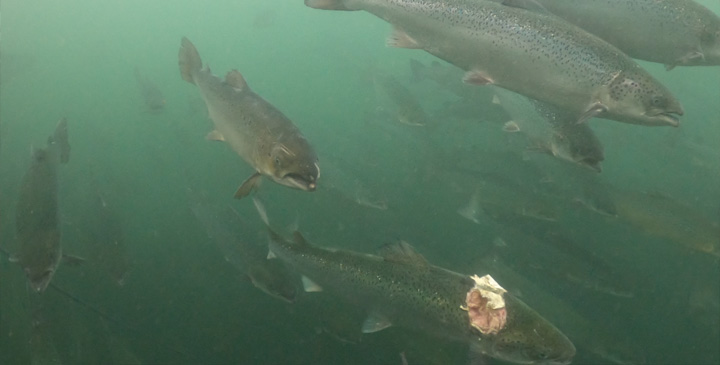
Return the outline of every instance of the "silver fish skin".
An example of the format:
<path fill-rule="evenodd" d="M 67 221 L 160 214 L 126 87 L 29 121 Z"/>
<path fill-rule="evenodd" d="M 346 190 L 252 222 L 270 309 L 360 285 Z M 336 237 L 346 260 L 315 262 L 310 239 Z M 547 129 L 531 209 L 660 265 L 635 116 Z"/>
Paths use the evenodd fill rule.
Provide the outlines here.
<path fill-rule="evenodd" d="M 684 113 L 684 109 L 668 89 L 618 49 L 597 37 L 555 16 L 504 5 L 491 1 L 465 0 L 305 0 L 306 5 L 319 9 L 363 10 L 371 13 L 393 25 L 395 29 L 387 44 L 394 47 L 422 49 L 466 71 L 464 81 L 475 84 L 493 84 L 558 107 L 581 116 L 580 121 L 598 117 L 627 123 L 654 126 L 679 126 L 678 116 Z"/>
<path fill-rule="evenodd" d="M 204 101 L 215 128 L 208 136 L 208 139 L 224 141 L 256 171 L 239 189 L 234 197 L 241 198 L 249 194 L 258 183 L 260 176 L 265 176 L 282 185 L 306 191 L 314 191 L 320 174 L 316 153 L 310 144 L 293 123 L 279 110 L 251 90 L 238 70 L 231 70 L 223 80 L 213 75 L 208 67 L 202 68 L 202 61 L 195 47 L 187 38 L 183 38 L 179 54 L 179 63 L 181 75 L 184 80 L 197 86 Z"/>
<path fill-rule="evenodd" d="M 597 137 L 587 123 L 576 124 L 577 116 L 549 104 L 529 99 L 523 96 L 501 88 L 493 88 L 498 102 L 512 118 L 512 122 L 519 130 L 527 136 L 533 149 L 546 153 L 559 159 L 568 161 L 591 169 L 597 172 L 601 172 L 601 163 L 604 159 L 604 148 Z"/>
<path fill-rule="evenodd" d="M 720 17 L 704 6 L 691 0 L 536 0 L 550 12 L 596 35 L 614 45 L 633 58 L 665 64 L 670 68 L 677 66 L 705 66 L 720 65 Z"/>
<path fill-rule="evenodd" d="M 62 256 L 61 239 L 58 206 L 58 174 L 57 170 L 60 163 L 69 159 L 69 146 L 67 138 L 67 121 L 63 119 L 58 123 L 54 135 L 50 137 L 46 148 L 33 148 L 31 165 L 23 178 L 16 207 L 16 236 L 20 245 L 18 254 L 12 260 L 19 262 L 25 273 L 33 290 L 43 292 L 47 287 L 60 264 Z"/>
<path fill-rule="evenodd" d="M 187 194 L 191 209 L 198 220 L 204 227 L 207 233 L 214 241 L 226 260 L 249 278 L 254 286 L 272 297 L 291 303 L 295 302 L 297 295 L 297 275 L 289 271 L 282 262 L 266 259 L 267 254 L 265 246 L 255 242 L 251 235 L 256 231 L 250 228 L 248 223 L 243 220 L 235 210 L 228 206 L 217 206 L 211 203 L 207 197 L 192 189 L 188 189 Z"/>
<path fill-rule="evenodd" d="M 507 323 L 497 334 L 483 334 L 471 326 L 467 312 L 463 309 L 468 291 L 473 287 L 473 281 L 470 277 L 429 264 L 422 256 L 416 253 L 405 242 L 388 248 L 383 256 L 378 256 L 342 250 L 333 250 L 317 247 L 307 243 L 296 231 L 294 243 L 287 241 L 271 231 L 270 250 L 273 255 L 288 264 L 314 283 L 331 292 L 368 311 L 372 317 L 385 319 L 391 324 L 421 331 L 450 340 L 469 343 L 471 351 L 507 361 L 522 364 L 549 363 L 568 364 L 576 352 L 574 346 L 558 329 L 514 296 L 505 293 L 504 297 L 507 313 Z"/>

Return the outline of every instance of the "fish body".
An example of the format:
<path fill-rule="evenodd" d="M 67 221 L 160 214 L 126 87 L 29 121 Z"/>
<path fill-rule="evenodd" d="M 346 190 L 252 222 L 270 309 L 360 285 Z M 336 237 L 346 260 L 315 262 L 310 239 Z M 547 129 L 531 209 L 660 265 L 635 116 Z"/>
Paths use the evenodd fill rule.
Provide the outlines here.
<path fill-rule="evenodd" d="M 464 82 L 481 85 L 493 84 L 559 107 L 581 116 L 579 121 L 599 117 L 629 123 L 656 126 L 679 126 L 677 115 L 683 115 L 683 107 L 664 86 L 617 48 L 579 28 L 554 16 L 503 5 L 492 1 L 462 0 L 305 0 L 308 6 L 323 9 L 350 10 L 365 10 L 392 24 L 395 30 L 388 40 L 388 46 L 422 49 L 466 71 Z"/>
<path fill-rule="evenodd" d="M 516 363 L 568 363 L 575 354 L 574 346 L 559 330 L 518 299 L 508 294 L 503 295 L 507 312 L 506 322 L 498 332 L 485 333 L 471 323 L 466 300 L 475 282 L 473 278 L 431 265 L 404 243 L 388 247 L 383 256 L 378 256 L 341 250 L 331 250 L 312 246 L 296 233 L 296 242 L 287 242 L 273 233 L 270 245 L 270 252 L 305 276 L 306 289 L 317 290 L 321 287 L 359 305 L 371 314 L 363 326 L 363 332 L 372 332 L 386 327 L 392 324 L 425 332 L 444 338 L 469 343 L 472 351 Z"/>
<path fill-rule="evenodd" d="M 238 270 L 246 275 L 254 286 L 270 296 L 292 303 L 297 299 L 297 276 L 292 273 L 279 260 L 266 260 L 267 252 L 264 246 L 253 242 L 251 231 L 240 217 L 236 211 L 230 207 L 219 207 L 212 204 L 202 194 L 188 190 L 188 197 L 194 215 L 203 225 L 207 233 L 214 241 L 226 260 Z"/>
<path fill-rule="evenodd" d="M 680 66 L 720 65 L 720 18 L 710 10 L 695 1 L 685 0 L 582 0 L 536 0 L 552 13 L 596 35 L 617 47 L 631 57 L 648 61 L 662 63 L 669 67 Z"/>
<path fill-rule="evenodd" d="M 613 198 L 618 217 L 623 221 L 652 236 L 666 239 L 695 251 L 701 252 L 716 257 L 720 257 L 720 225 L 692 207 L 663 194 L 634 191 L 623 191 L 615 188 L 610 194 Z"/>
<path fill-rule="evenodd" d="M 146 75 L 142 74 L 136 66 L 134 73 L 138 86 L 142 94 L 145 106 L 147 111 L 155 113 L 160 112 L 165 109 L 166 100 L 162 92 L 153 81 L 149 79 Z"/>
<path fill-rule="evenodd" d="M 197 86 L 206 105 L 215 129 L 207 137 L 212 140 L 224 141 L 256 171 L 238 190 L 235 198 L 241 198 L 249 194 L 258 183 L 261 176 L 265 176 L 282 185 L 306 191 L 314 191 L 320 174 L 315 151 L 298 129 L 283 113 L 250 89 L 241 74 L 236 70 L 230 71 L 224 80 L 214 76 L 207 67 L 202 68 L 202 61 L 195 47 L 187 38 L 183 38 L 179 54 L 179 66 L 183 79 Z"/>
<path fill-rule="evenodd" d="M 20 245 L 18 254 L 14 258 L 23 268 L 31 286 L 36 291 L 41 292 L 45 290 L 59 266 L 62 257 L 61 238 L 58 205 L 58 167 L 61 162 L 69 160 L 69 146 L 67 138 L 67 121 L 63 119 L 58 123 L 54 135 L 50 137 L 46 148 L 33 148 L 30 167 L 23 178 L 20 189 L 16 210 L 16 235 Z"/>
<path fill-rule="evenodd" d="M 396 120 L 401 123 L 414 126 L 423 126 L 427 124 L 428 117 L 420 104 L 411 91 L 392 75 L 387 75 L 375 74 L 373 79 L 379 94 L 387 96 L 393 107 Z"/>
<path fill-rule="evenodd" d="M 601 163 L 604 159 L 604 149 L 599 140 L 587 123 L 575 124 L 578 116 L 546 103 L 532 100 L 518 94 L 502 88 L 494 88 L 495 92 L 500 104 L 512 118 L 512 123 L 523 133 L 528 137 L 531 148 L 547 153 L 559 159 L 568 161 L 601 172 Z"/>

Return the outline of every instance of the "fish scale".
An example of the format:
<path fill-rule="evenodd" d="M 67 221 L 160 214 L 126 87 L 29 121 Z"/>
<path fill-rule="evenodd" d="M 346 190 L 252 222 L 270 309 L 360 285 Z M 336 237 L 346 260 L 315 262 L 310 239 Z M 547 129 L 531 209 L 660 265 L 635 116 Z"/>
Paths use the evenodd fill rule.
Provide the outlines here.
<path fill-rule="evenodd" d="M 618 49 L 597 37 L 554 16 L 502 5 L 492 1 L 442 0 L 307 0 L 306 4 L 312 7 L 328 9 L 365 10 L 395 26 L 395 32 L 388 43 L 398 47 L 422 49 L 466 71 L 465 81 L 478 84 L 493 84 L 541 101 L 552 104 L 581 116 L 580 121 L 596 116 L 628 123 L 647 125 L 679 125 L 674 114 L 683 115 L 683 107 L 665 87 Z M 639 92 L 624 92 L 634 88 Z"/>
<path fill-rule="evenodd" d="M 711 65 L 720 65 L 720 18 L 708 9 L 694 1 L 684 0 L 582 0 L 535 0 L 554 14 L 598 36 L 619 48 L 632 57 L 665 64 L 671 68 L 678 65 L 688 66 Z"/>
<path fill-rule="evenodd" d="M 470 277 L 429 264 L 419 255 L 414 252 L 380 256 L 357 253 L 350 251 L 325 249 L 311 245 L 298 236 L 295 242 L 289 242 L 271 232 L 270 252 L 318 285 L 375 315 L 375 319 L 382 318 L 395 325 L 417 330 L 450 340 L 469 343 L 471 351 L 517 363 L 567 363 L 575 355 L 575 348 L 561 332 L 521 301 L 509 294 L 504 295 L 507 317 L 506 325 L 496 334 L 484 335 L 471 326 L 466 306 L 466 296 L 475 283 Z"/>

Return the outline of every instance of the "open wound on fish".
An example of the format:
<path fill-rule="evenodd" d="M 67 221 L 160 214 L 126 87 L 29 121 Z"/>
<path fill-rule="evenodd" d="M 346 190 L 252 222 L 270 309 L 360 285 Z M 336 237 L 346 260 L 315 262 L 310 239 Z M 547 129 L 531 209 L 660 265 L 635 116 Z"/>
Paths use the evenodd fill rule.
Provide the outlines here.
<path fill-rule="evenodd" d="M 247 196 L 255 189 L 260 185 L 262 175 L 260 173 L 256 172 L 246 180 L 243 182 L 234 195 L 234 199 L 240 199 Z"/>
<path fill-rule="evenodd" d="M 469 321 L 471 326 L 478 330 L 483 334 L 488 335 L 496 334 L 505 327 L 507 320 L 507 311 L 505 307 L 505 302 L 503 297 L 506 290 L 499 285 L 490 275 L 486 275 L 481 278 L 476 275 L 471 277 L 475 283 L 474 287 L 469 290 L 466 296 L 466 306 L 459 307 L 468 312 Z"/>
<path fill-rule="evenodd" d="M 396 27 L 394 27 L 391 35 L 387 39 L 385 44 L 389 47 L 401 48 L 414 49 L 421 49 L 422 47 L 409 35 L 404 31 Z"/>
<path fill-rule="evenodd" d="M 463 82 L 470 84 L 477 85 L 483 85 L 494 84 L 494 82 L 491 78 L 480 71 L 468 71 L 463 78 Z"/>

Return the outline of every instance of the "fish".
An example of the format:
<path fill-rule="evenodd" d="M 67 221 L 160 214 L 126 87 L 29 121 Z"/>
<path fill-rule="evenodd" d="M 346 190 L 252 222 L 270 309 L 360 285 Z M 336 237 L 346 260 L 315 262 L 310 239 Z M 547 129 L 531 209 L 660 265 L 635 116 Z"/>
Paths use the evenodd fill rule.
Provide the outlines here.
<path fill-rule="evenodd" d="M 631 57 L 647 61 L 665 64 L 669 70 L 677 66 L 711 66 L 720 65 L 720 17 L 696 1 L 682 0 L 585 0 L 581 2 L 572 0 L 535 0 L 548 11 L 594 34 L 615 46 Z"/>
<path fill-rule="evenodd" d="M 477 266 L 488 268 L 501 280 L 514 289 L 511 291 L 522 293 L 522 297 L 533 301 L 533 306 L 545 313 L 548 318 L 569 336 L 580 351 L 582 358 L 574 359 L 579 363 L 602 363 L 623 365 L 628 364 L 641 364 L 645 363 L 641 347 L 626 334 L 615 328 L 610 327 L 609 323 L 591 319 L 596 318 L 604 318 L 599 316 L 586 316 L 582 314 L 570 304 L 555 295 L 562 292 L 544 289 L 543 285 L 539 285 L 539 281 L 549 281 L 546 276 L 536 274 L 529 276 L 516 271 L 509 265 L 512 260 L 504 260 L 500 257 L 493 255 L 487 255 L 479 260 Z M 592 354 L 595 359 L 589 360 L 587 354 Z"/>
<path fill-rule="evenodd" d="M 206 139 L 225 142 L 257 172 L 244 181 L 234 196 L 239 199 L 248 195 L 259 185 L 262 175 L 281 185 L 310 192 L 316 189 L 320 173 L 317 156 L 313 148 L 295 125 L 283 113 L 250 89 L 243 76 L 236 70 L 229 71 L 224 80 L 213 75 L 208 67 L 202 68 L 202 61 L 196 48 L 187 38 L 183 37 L 179 55 L 179 66 L 182 79 L 197 86 L 204 101 L 215 128 Z"/>
<path fill-rule="evenodd" d="M 549 104 L 530 99 L 505 89 L 494 87 L 498 102 L 514 120 L 506 124 L 505 130 L 511 123 L 516 128 L 512 131 L 523 132 L 527 137 L 531 149 L 546 153 L 556 158 L 589 168 L 597 172 L 602 172 L 601 163 L 604 159 L 604 148 L 599 140 L 587 123 L 576 124 L 577 116 Z"/>
<path fill-rule="evenodd" d="M 208 198 L 194 190 L 188 189 L 187 193 L 191 208 L 196 218 L 204 227 L 209 237 L 211 237 L 224 256 L 225 260 L 247 276 L 255 287 L 274 298 L 290 303 L 295 302 L 298 293 L 297 286 L 298 278 L 280 262 L 275 260 L 266 260 L 266 246 L 257 243 L 251 236 L 256 230 L 248 228 L 248 224 L 241 219 L 236 211 L 228 206 L 216 206 L 209 202 Z"/>
<path fill-rule="evenodd" d="M 11 257 L 11 261 L 19 263 L 27 277 L 31 288 L 37 292 L 43 292 L 47 287 L 63 259 L 72 263 L 79 263 L 82 259 L 62 253 L 58 203 L 58 166 L 69 161 L 70 148 L 68 140 L 68 130 L 67 121 L 63 118 L 58 122 L 54 134 L 48 139 L 46 148 L 32 148 L 31 164 L 23 178 L 16 207 L 16 234 L 19 244 L 19 252 Z"/>
<path fill-rule="evenodd" d="M 427 125 L 428 117 L 423 108 L 409 89 L 393 76 L 389 74 L 387 75 L 377 74 L 373 76 L 373 80 L 379 95 L 385 95 L 392 103 L 392 109 L 394 109 L 394 117 L 400 123 L 412 126 L 422 126 Z"/>
<path fill-rule="evenodd" d="M 288 241 L 270 229 L 269 257 L 282 260 L 302 275 L 305 290 L 309 292 L 327 290 L 361 307 L 370 314 L 362 326 L 363 333 L 372 333 L 394 325 L 423 332 L 449 340 L 467 343 L 473 352 L 514 363 L 525 364 L 543 363 L 568 364 L 575 354 L 575 348 L 568 338 L 549 322 L 517 298 L 508 293 L 488 275 L 481 278 L 476 275 L 471 277 L 432 265 L 404 241 L 384 246 L 380 256 L 344 250 L 321 248 L 308 243 L 299 232 L 295 232 L 293 241 Z"/>
<path fill-rule="evenodd" d="M 139 88 L 141 92 L 146 110 L 152 113 L 157 113 L 163 111 L 166 105 L 166 100 L 162 92 L 153 81 L 143 74 L 141 72 L 138 67 L 135 67 L 134 74 Z"/>
<path fill-rule="evenodd" d="M 463 81 L 477 85 L 492 84 L 556 106 L 580 116 L 577 122 L 581 123 L 595 117 L 648 126 L 679 126 L 679 116 L 684 114 L 683 107 L 667 88 L 620 50 L 597 37 L 555 16 L 501 4 L 491 1 L 462 0 L 306 0 L 304 4 L 313 8 L 334 10 L 367 11 L 391 24 L 394 30 L 385 44 L 391 47 L 421 49 L 466 71 Z"/>
<path fill-rule="evenodd" d="M 661 193 L 629 190 L 612 189 L 609 193 L 613 200 L 617 215 L 617 219 L 628 224 L 649 235 L 668 240 L 693 251 L 720 258 L 720 225 L 693 207 Z"/>

